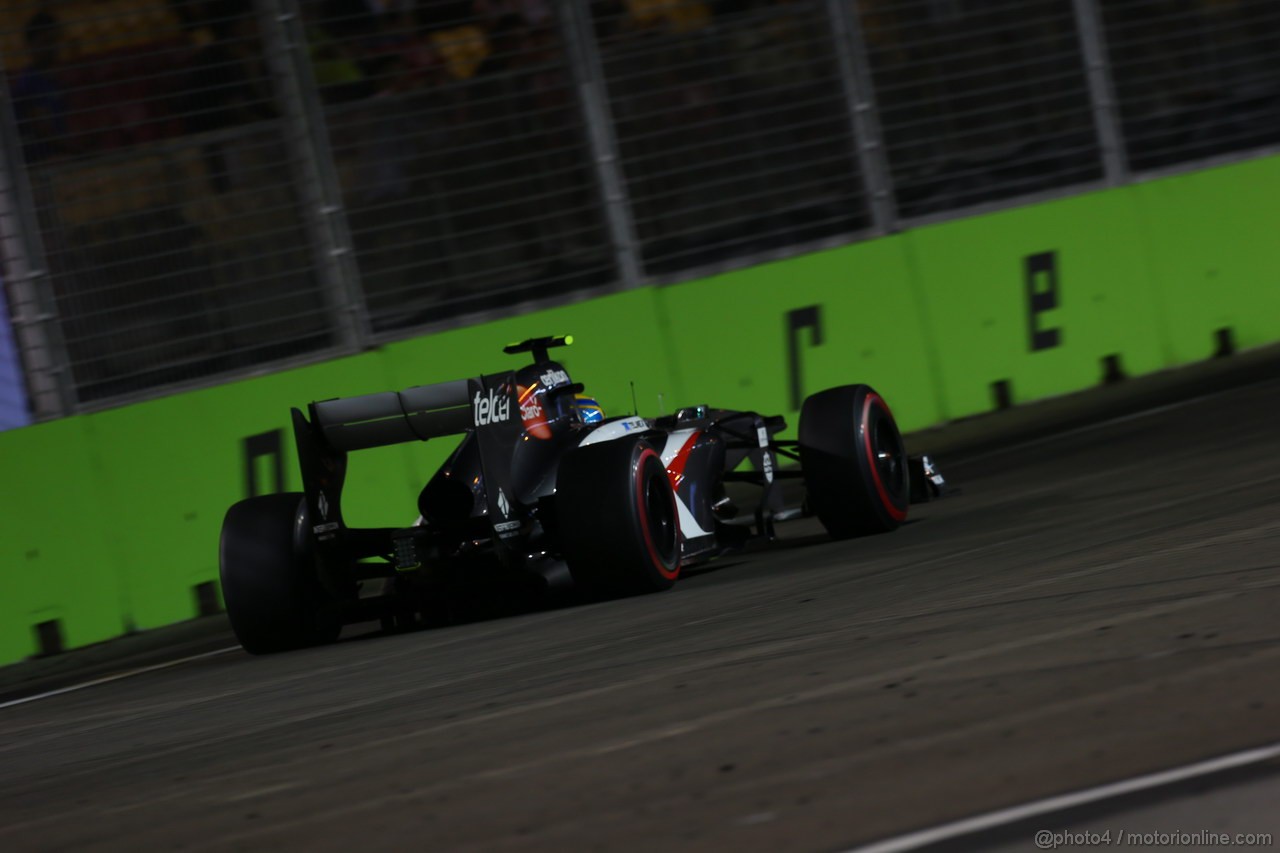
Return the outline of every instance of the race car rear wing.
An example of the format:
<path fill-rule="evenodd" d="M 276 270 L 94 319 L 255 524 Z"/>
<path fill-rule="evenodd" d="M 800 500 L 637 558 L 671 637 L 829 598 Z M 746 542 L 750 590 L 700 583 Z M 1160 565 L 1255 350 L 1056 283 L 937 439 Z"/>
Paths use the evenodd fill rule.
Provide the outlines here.
<path fill-rule="evenodd" d="M 341 508 L 348 452 L 412 441 L 421 441 L 463 433 L 474 428 L 472 405 L 468 395 L 472 387 L 480 387 L 477 379 L 465 379 L 389 392 L 312 402 L 309 407 L 310 421 L 296 406 L 291 411 L 303 487 L 316 544 L 322 579 L 326 584 L 350 583 L 350 575 L 340 570 L 352 559 L 379 554 L 386 549 L 386 531 L 347 529 Z M 351 592 L 334 586 L 334 595 Z"/>
<path fill-rule="evenodd" d="M 296 406 L 291 411 L 303 488 L 322 582 L 338 598 L 355 596 L 354 575 L 346 570 L 353 560 L 386 555 L 391 540 L 408 528 L 348 528 L 343 517 L 342 500 L 349 452 L 474 432 L 483 476 L 485 499 L 498 555 L 519 552 L 521 520 L 510 518 L 512 502 L 520 499 L 510 484 L 513 449 L 521 437 L 523 426 L 514 370 L 407 389 L 313 402 L 308 406 L 309 418 Z M 514 351 L 544 353 L 547 347 L 569 344 L 567 339 L 533 339 L 514 345 Z M 568 392 L 581 391 L 581 385 L 568 384 L 554 390 Z M 559 365 L 549 361 L 537 366 L 563 370 Z"/>
<path fill-rule="evenodd" d="M 386 392 L 314 402 L 309 405 L 310 420 L 297 408 L 291 410 L 304 492 L 315 523 L 313 530 L 321 543 L 330 541 L 346 528 L 342 515 L 341 500 L 349 452 L 407 442 L 422 441 L 475 431 L 486 483 L 495 487 L 486 491 L 495 511 L 506 499 L 501 488 L 510 481 L 511 451 L 521 434 L 521 419 L 513 371 L 411 388 L 400 392 Z"/>
<path fill-rule="evenodd" d="M 323 435 L 326 443 L 334 450 L 344 452 L 460 434 L 473 426 L 473 417 L 467 379 L 405 389 L 400 392 L 386 392 L 312 403 L 310 407 L 313 422 Z"/>

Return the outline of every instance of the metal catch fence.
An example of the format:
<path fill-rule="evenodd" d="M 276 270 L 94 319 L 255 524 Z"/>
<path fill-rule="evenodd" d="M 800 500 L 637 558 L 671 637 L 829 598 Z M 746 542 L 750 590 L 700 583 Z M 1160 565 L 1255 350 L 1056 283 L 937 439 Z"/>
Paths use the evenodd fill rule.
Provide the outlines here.
<path fill-rule="evenodd" d="M 0 233 L 8 306 L 35 416 L 48 418 L 360 349 L 376 342 L 650 282 L 659 283 L 896 230 L 919 220 L 1130 180 L 1135 174 L 1265 150 L 1280 142 L 1280 6 L 1270 0 L 18 0 L 0 6 L 1 108 Z"/>
<path fill-rule="evenodd" d="M 519 15 L 510 4 L 441 2 L 387 3 L 380 11 L 363 2 L 328 1 L 305 10 L 306 33 L 343 200 L 374 333 L 393 332 L 616 283 L 617 276 L 582 112 L 575 96 L 572 48 L 550 6 L 527 5 Z"/>
<path fill-rule="evenodd" d="M 1110 64 L 1113 72 L 1121 121 L 1132 167 L 1138 170 L 1156 169 L 1280 143 L 1280 4 L 1269 0 L 1100 0 Z"/>
<path fill-rule="evenodd" d="M 217 15 L 193 17 L 207 6 L 191 1 L 170 3 L 87 3 L 70 9 L 26 4 L 16 59 L 9 61 L 13 114 L 27 181 L 31 208 L 19 217 L 32 238 L 34 301 L 58 318 L 53 345 L 79 405 L 208 376 L 233 374 L 280 357 L 323 349 L 333 338 L 304 227 L 298 174 L 286 145 L 257 13 L 252 8 L 216 3 Z"/>
<path fill-rule="evenodd" d="M 953 0 L 884 0 L 859 4 L 891 178 L 901 216 L 913 217 L 1094 181 L 1102 178 L 1102 161 L 1091 109 L 1087 76 L 1073 4 L 1059 0 L 999 0 L 975 4 Z"/>
<path fill-rule="evenodd" d="M 840 47 L 829 25 L 824 0 L 797 0 L 785 3 L 708 3 L 698 0 L 592 4 L 593 22 L 632 221 L 644 271 L 650 275 L 672 275 L 745 256 L 863 230 L 870 224 L 837 54 Z"/>

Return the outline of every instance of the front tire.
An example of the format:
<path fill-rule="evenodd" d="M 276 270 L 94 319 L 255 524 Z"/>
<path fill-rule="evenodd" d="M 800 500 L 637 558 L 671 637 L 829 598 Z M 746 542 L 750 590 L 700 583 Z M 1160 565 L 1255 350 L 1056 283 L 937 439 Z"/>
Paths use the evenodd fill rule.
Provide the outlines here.
<path fill-rule="evenodd" d="M 575 583 L 592 593 L 608 596 L 630 595 L 670 589 L 680 574 L 680 531 L 675 499 L 664 465 L 655 449 L 646 442 L 621 439 L 576 449 L 564 458 L 557 473 L 556 511 L 561 550 Z"/>
<path fill-rule="evenodd" d="M 809 507 L 833 538 L 840 539 L 886 532 L 896 529 L 906 518 L 910 493 L 908 463 L 903 441 L 887 403 L 868 385 L 848 385 L 825 390 L 805 398 L 800 415 L 799 430 L 800 455 Z"/>
<path fill-rule="evenodd" d="M 286 493 L 253 497 L 232 505 L 224 518 L 220 542 L 220 577 L 228 616 L 237 639 L 249 653 L 264 654 L 333 642 L 341 632 L 341 620 L 336 606 L 319 582 L 311 553 L 308 511 L 302 494 Z"/>

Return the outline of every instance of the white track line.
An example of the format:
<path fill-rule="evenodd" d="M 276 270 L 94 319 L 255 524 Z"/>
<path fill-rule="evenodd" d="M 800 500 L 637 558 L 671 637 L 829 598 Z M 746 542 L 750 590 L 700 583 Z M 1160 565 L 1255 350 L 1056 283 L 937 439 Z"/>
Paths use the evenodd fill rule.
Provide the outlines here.
<path fill-rule="evenodd" d="M 1206 775 L 1280 758 L 1280 741 L 1270 745 L 1228 754 L 1199 762 L 999 810 L 848 849 L 845 853 L 894 853 L 916 850 L 929 845 L 959 838 L 986 830 L 1008 825 L 1030 818 L 1061 811 L 1115 797 L 1143 791 Z"/>
<path fill-rule="evenodd" d="M 0 702 L 0 710 L 29 703 L 144 674 L 174 667 L 198 660 L 241 650 L 237 645 L 122 672 L 65 687 L 11 700 Z"/>
<path fill-rule="evenodd" d="M 174 667 L 201 659 L 237 651 L 242 647 L 237 645 L 123 672 L 58 689 L 0 703 L 0 710 L 148 673 Z M 457 635 L 450 639 L 436 641 L 431 650 L 475 641 L 499 634 L 510 634 L 513 630 L 510 625 L 503 625 L 491 630 L 459 633 L 465 626 L 458 626 Z M 282 680 L 290 681 L 314 677 L 318 675 L 363 667 L 367 662 L 361 660 L 355 663 L 331 666 L 309 670 L 305 673 Z M 575 616 L 571 607 L 563 610 L 535 614 L 524 622 L 525 625 L 543 623 Z M 384 658 L 399 657 L 417 653 L 416 647 L 405 647 L 401 652 L 384 652 Z M 275 683 L 280 683 L 281 679 L 276 679 Z"/>

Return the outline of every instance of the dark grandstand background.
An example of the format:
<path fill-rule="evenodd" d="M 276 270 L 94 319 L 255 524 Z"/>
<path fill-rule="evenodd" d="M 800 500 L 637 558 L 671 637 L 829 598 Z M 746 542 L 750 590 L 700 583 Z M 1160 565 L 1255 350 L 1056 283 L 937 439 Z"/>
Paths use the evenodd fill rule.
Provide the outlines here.
<path fill-rule="evenodd" d="M 0 8 L 3 76 L 5 287 L 36 415 L 42 418 L 140 399 L 186 385 L 213 383 L 270 367 L 357 351 L 374 343 L 648 282 L 664 282 L 890 232 L 922 221 L 1132 181 L 1154 172 L 1258 153 L 1280 142 L 1280 6 L 1260 0 L 305 0 L 18 0 Z M 9 378 L 10 407 L 21 411 L 18 382 Z"/>

